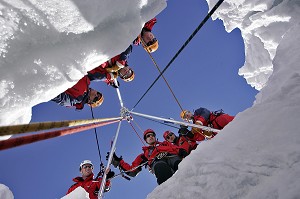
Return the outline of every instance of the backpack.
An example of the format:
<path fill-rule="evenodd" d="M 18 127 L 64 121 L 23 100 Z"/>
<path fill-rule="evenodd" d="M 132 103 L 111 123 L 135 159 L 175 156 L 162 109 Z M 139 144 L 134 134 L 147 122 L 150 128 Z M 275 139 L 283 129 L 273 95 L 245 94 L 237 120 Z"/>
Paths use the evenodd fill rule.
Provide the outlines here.
<path fill-rule="evenodd" d="M 201 107 L 197 109 L 194 111 L 194 116 L 201 116 L 207 121 L 209 121 L 209 116 L 210 118 L 211 111 L 205 108 Z"/>

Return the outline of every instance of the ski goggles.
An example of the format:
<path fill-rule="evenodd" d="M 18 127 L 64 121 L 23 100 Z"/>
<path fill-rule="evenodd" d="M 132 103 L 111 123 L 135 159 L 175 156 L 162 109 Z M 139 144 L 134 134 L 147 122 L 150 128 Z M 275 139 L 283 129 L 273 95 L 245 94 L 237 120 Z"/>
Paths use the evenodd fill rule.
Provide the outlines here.
<path fill-rule="evenodd" d="M 157 40 L 156 38 L 153 38 L 153 40 L 148 42 L 146 45 L 147 46 L 153 45 Z"/>

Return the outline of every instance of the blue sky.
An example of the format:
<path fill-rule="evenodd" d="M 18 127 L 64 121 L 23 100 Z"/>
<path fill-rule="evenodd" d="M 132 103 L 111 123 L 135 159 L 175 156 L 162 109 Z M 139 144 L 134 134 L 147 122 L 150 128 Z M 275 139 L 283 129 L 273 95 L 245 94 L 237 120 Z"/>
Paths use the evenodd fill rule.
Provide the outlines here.
<path fill-rule="evenodd" d="M 237 74 L 239 68 L 244 64 L 244 45 L 239 30 L 235 30 L 228 34 L 224 29 L 222 22 L 209 20 L 164 74 L 182 106 L 186 109 L 195 109 L 201 106 L 214 110 L 222 108 L 225 112 L 234 115 L 250 107 L 255 99 L 257 91 L 249 86 L 244 79 Z M 19 147 L 1 152 L 0 161 L 0 168 L 2 172 L 0 182 L 6 184 L 13 192 L 16 198 L 61 198 L 72 184 L 72 178 L 79 175 L 78 168 L 80 162 L 84 159 L 91 159 L 95 165 L 99 164 L 99 158 L 93 129 L 85 132 L 53 139 Z M 153 31 L 159 41 L 160 46 L 158 51 L 152 54 L 158 65 L 163 69 L 209 11 L 205 1 L 190 0 L 188 4 L 178 1 L 168 1 L 168 7 L 157 16 L 158 23 L 154 26 Z M 128 62 L 134 68 L 136 75 L 134 82 L 126 83 L 121 81 L 120 90 L 126 107 L 131 109 L 159 73 L 144 50 L 140 47 L 135 46 Z M 180 109 L 162 79 L 160 79 L 135 109 L 134 111 L 156 116 L 169 117 L 179 120 Z M 114 179 L 111 191 L 105 195 L 105 198 L 114 198 L 122 196 L 124 198 L 143 198 L 156 187 L 156 179 L 144 168 L 141 173 L 129 182 L 119 177 Z M 32 122 L 70 120 L 91 118 L 91 113 L 88 107 L 81 111 L 61 107 L 52 102 L 48 102 L 33 107 Z M 123 121 L 116 151 L 117 155 L 122 155 L 127 162 L 131 162 L 141 151 L 142 144 L 128 123 Z M 92 83 L 92 87 L 98 89 L 104 94 L 105 100 L 102 106 L 93 111 L 96 118 L 112 117 L 119 116 L 120 106 L 115 90 L 101 82 Z M 106 164 L 105 157 L 118 125 L 111 125 L 103 128 L 97 129 L 102 157 L 102 161 Z M 158 138 L 162 139 L 162 133 L 166 130 L 176 130 L 135 116 L 134 120 L 143 129 L 152 128 L 157 132 Z M 100 170 L 96 166 L 95 174 Z"/>

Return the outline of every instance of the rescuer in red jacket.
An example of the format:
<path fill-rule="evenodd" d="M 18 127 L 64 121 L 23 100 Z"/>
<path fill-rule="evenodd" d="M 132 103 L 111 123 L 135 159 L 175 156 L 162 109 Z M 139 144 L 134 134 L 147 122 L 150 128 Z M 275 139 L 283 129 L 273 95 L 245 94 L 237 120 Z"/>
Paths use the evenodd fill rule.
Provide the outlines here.
<path fill-rule="evenodd" d="M 179 136 L 176 136 L 173 132 L 169 131 L 165 131 L 163 135 L 164 139 L 169 142 L 172 143 L 177 146 L 184 149 L 184 150 L 188 152 L 188 154 L 193 150 L 195 150 L 198 144 L 197 145 L 197 141 L 201 141 L 205 140 L 205 137 L 202 135 L 198 133 L 196 134 L 191 133 L 190 131 L 185 133 L 183 136 L 183 134 L 179 134 Z"/>
<path fill-rule="evenodd" d="M 144 27 L 143 27 L 141 32 L 139 36 L 134 40 L 133 44 L 135 45 L 139 45 L 142 43 L 143 46 L 147 51 L 151 53 L 155 52 L 158 48 L 158 40 L 157 40 L 152 32 L 152 29 L 154 25 L 157 21 L 157 20 L 158 19 L 154 18 L 145 23 Z M 142 41 L 143 39 L 143 43 Z"/>
<path fill-rule="evenodd" d="M 147 129 L 144 133 L 144 139 L 149 146 L 142 147 L 143 153 L 139 154 L 132 163 L 131 165 L 127 163 L 120 157 L 119 157 L 114 153 L 112 161 L 113 166 L 122 170 L 129 176 L 134 177 L 142 170 L 142 165 L 148 165 L 150 170 L 154 173 L 157 179 L 157 183 L 160 184 L 164 182 L 172 176 L 178 168 L 178 164 L 181 162 L 182 158 L 188 154 L 185 150 L 166 141 L 162 142 L 157 141 L 155 132 L 151 129 Z"/>
<path fill-rule="evenodd" d="M 101 185 L 102 177 L 103 176 L 98 177 L 94 179 L 93 169 L 93 165 L 91 161 L 89 160 L 83 160 L 85 161 L 81 162 L 79 170 L 82 176 L 77 177 L 72 180 L 75 182 L 68 190 L 67 194 L 68 194 L 76 189 L 76 188 L 81 187 L 85 189 L 85 191 L 89 193 L 89 198 L 92 199 L 97 199 L 98 197 L 98 193 Z M 109 171 L 107 175 L 107 180 L 105 185 L 104 192 L 108 192 L 111 188 L 111 184 L 109 179 L 114 176 L 114 172 L 110 171 Z"/>
<path fill-rule="evenodd" d="M 84 105 L 84 104 L 88 104 L 90 106 L 94 108 L 100 106 L 103 102 L 104 99 L 103 94 L 91 88 L 89 88 L 90 82 L 89 78 L 85 75 L 83 78 L 78 81 L 75 85 L 51 100 L 62 106 L 71 107 L 76 107 L 77 111 L 83 109 Z"/>
<path fill-rule="evenodd" d="M 194 124 L 198 124 L 203 126 L 207 126 L 212 128 L 221 130 L 229 123 L 234 119 L 234 116 L 229 115 L 223 112 L 223 110 L 215 111 L 211 111 L 205 108 L 201 107 L 197 109 L 196 109 L 193 114 L 192 112 L 187 110 L 183 110 L 180 114 L 180 117 L 184 120 L 193 122 Z M 201 131 L 206 135 L 212 137 L 216 135 L 217 133 L 210 132 L 206 131 L 202 131 L 201 129 L 192 127 L 192 132 L 195 133 Z"/>

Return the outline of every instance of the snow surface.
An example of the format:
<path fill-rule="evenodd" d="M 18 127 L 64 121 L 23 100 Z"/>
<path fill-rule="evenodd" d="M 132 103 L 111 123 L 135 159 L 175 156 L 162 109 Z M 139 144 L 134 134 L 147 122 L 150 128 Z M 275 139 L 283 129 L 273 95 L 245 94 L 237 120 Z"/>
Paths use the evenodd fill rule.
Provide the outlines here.
<path fill-rule="evenodd" d="M 239 74 L 245 77 L 248 83 L 249 84 L 259 90 L 260 90 L 266 85 L 269 78 L 273 71 L 273 60 L 276 54 L 277 48 L 286 32 L 291 28 L 299 23 L 300 19 L 299 0 L 237 0 L 225 0 L 213 17 L 214 18 L 218 18 L 223 20 L 226 30 L 230 31 L 236 28 L 240 29 L 244 39 L 246 59 L 244 66 L 239 70 Z M 208 0 L 211 9 L 217 1 L 215 0 Z"/>
<path fill-rule="evenodd" d="M 300 124 L 299 114 L 300 110 L 300 22 L 299 17 L 300 1 L 226 1 L 217 14 L 224 19 L 227 31 L 239 26 L 244 32 L 247 28 L 242 25 L 247 22 L 258 28 L 243 35 L 247 54 L 246 63 L 243 70 L 248 72 L 252 78 L 247 80 L 254 85 L 265 85 L 256 98 L 255 104 L 250 108 L 236 116 L 235 120 L 231 123 L 211 141 L 203 143 L 194 151 L 179 165 L 179 169 L 175 175 L 148 195 L 147 199 L 170 198 L 243 198 L 255 199 L 278 198 L 287 199 L 300 198 L 300 138 L 299 134 Z M 266 58 L 274 71 L 266 82 L 267 76 L 258 72 L 264 70 Z M 262 42 L 261 36 L 264 36 L 264 40 L 278 44 L 269 49 L 266 44 Z M 242 8 L 246 8 L 248 12 L 243 12 Z M 288 22 L 279 22 L 288 18 Z M 250 17 L 247 13 L 252 13 Z M 247 44 L 248 40 L 252 42 Z"/>
<path fill-rule="evenodd" d="M 43 102 L 48 101 L 72 86 L 88 71 L 96 67 L 110 58 L 124 51 L 140 32 L 145 22 L 154 17 L 166 7 L 166 2 L 162 0 L 151 0 L 147 1 L 133 0 L 124 2 L 123 0 L 92 0 L 88 1 L 76 0 L 66 0 L 30 1 L 14 0 L 14 1 L 0 1 L 0 22 L 1 26 L 0 37 L 0 67 L 1 71 L 0 78 L 0 102 L 1 106 L 0 115 L 0 125 L 30 123 L 32 107 Z"/>
<path fill-rule="evenodd" d="M 238 115 L 219 135 L 209 142 L 204 142 L 181 163 L 176 174 L 148 195 L 147 199 L 168 198 L 279 198 L 300 198 L 300 138 L 299 134 L 300 122 L 298 114 L 300 110 L 300 30 L 300 0 L 226 0 L 213 17 L 222 19 L 227 30 L 240 28 L 245 42 L 246 60 L 244 67 L 240 69 L 240 75 L 244 75 L 249 84 L 261 90 L 253 106 Z M 1 56 L 0 65 L 1 69 L 0 98 L 1 108 L 0 125 L 23 123 L 29 123 L 31 116 L 31 107 L 52 98 L 74 84 L 85 72 L 125 49 L 140 31 L 142 24 L 163 10 L 166 5 L 165 1 L 142 1 L 132 0 L 126 1 L 125 7 L 116 14 L 103 8 L 122 1 L 96 1 L 84 2 L 80 0 L 66 1 L 57 0 L 45 1 L 15 1 L 0 1 L 1 44 L 0 42 Z M 13 198 L 7 189 L 1 185 L 0 195 L 4 194 L 9 198 Z M 209 1 L 210 8 L 217 2 Z M 104 12 L 97 12 L 100 8 Z"/>
<path fill-rule="evenodd" d="M 14 198 L 13 194 L 9 188 L 3 184 L 0 184 L 0 198 L 3 199 L 12 199 Z"/>

